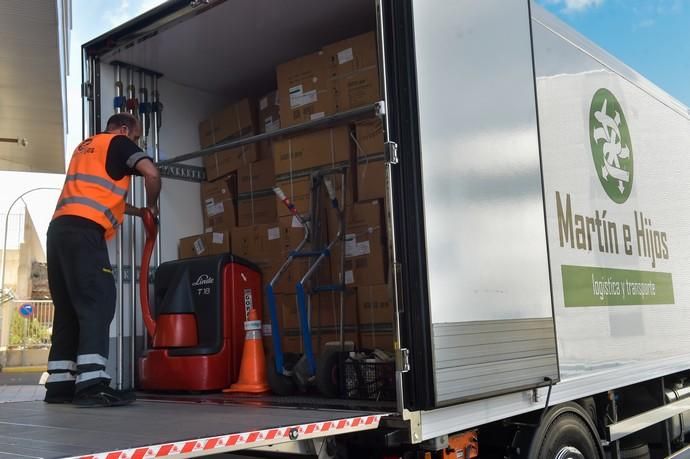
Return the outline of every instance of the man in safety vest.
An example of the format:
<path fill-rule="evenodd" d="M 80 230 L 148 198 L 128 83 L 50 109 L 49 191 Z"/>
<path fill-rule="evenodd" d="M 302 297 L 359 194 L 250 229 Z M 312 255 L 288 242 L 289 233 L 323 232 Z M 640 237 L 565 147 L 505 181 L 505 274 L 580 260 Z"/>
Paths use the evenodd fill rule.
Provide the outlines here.
<path fill-rule="evenodd" d="M 132 175 L 143 175 L 148 206 L 156 215 L 161 183 L 159 173 L 154 163 L 136 144 L 141 134 L 139 122 L 132 114 L 114 114 L 108 121 L 105 132 L 86 139 L 75 149 L 47 236 L 47 257 L 49 285 L 55 309 L 51 348 L 49 356 L 45 403 L 73 403 L 80 406 L 113 406 L 131 403 L 135 398 L 133 393 L 110 389 L 110 377 L 105 371 L 109 349 L 109 328 L 115 312 L 116 288 L 106 244 L 107 240 L 114 236 L 125 215 L 142 216 L 142 210 L 125 203 Z"/>

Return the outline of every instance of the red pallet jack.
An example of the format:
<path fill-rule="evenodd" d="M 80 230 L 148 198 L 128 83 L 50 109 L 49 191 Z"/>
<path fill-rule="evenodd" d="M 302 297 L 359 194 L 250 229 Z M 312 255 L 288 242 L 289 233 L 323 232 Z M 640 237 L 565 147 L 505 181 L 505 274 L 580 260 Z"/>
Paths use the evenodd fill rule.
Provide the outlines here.
<path fill-rule="evenodd" d="M 156 271 L 154 284 L 153 307 L 150 303 L 148 269 L 157 234 L 157 220 L 150 211 L 144 210 L 143 219 L 146 235 L 139 286 L 144 323 L 149 336 L 151 348 L 145 351 L 138 363 L 138 389 L 154 391 L 212 391 L 227 388 L 238 379 L 245 336 L 245 325 L 251 309 L 262 310 L 261 272 L 249 262 L 228 254 L 171 261 L 161 264 Z"/>

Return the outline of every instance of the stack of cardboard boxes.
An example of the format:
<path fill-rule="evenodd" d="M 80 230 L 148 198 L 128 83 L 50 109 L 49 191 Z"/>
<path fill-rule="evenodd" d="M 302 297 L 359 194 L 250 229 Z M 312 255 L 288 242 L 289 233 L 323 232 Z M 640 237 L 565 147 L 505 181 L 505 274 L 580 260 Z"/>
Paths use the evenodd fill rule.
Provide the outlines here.
<path fill-rule="evenodd" d="M 383 138 L 380 121 L 370 120 L 349 126 L 344 125 L 219 152 L 203 159 L 208 181 L 201 188 L 205 233 L 180 240 L 180 257 L 204 255 L 229 251 L 256 264 L 262 272 L 264 285 L 268 283 L 288 256 L 304 237 L 304 230 L 271 190 L 279 185 L 301 213 L 311 212 L 311 171 L 338 166 L 347 166 L 345 184 L 335 183 L 339 198 L 344 195 L 346 212 L 345 279 L 348 289 L 344 297 L 345 338 L 362 346 L 392 350 L 392 304 L 387 283 L 385 230 L 383 222 L 384 170 L 382 158 Z M 212 115 L 199 126 L 201 148 L 262 132 L 268 132 L 376 102 L 380 99 L 375 34 L 369 33 L 330 45 L 317 52 L 277 66 L 277 89 L 253 103 L 250 99 L 243 99 Z M 308 269 L 309 259 L 296 259 L 275 287 L 284 351 L 301 353 L 302 347 L 294 286 Z M 340 293 L 324 292 L 310 297 L 310 321 L 314 337 L 314 348 L 318 352 L 324 343 L 338 339 Z M 313 279 L 318 284 L 338 283 L 341 275 L 340 256 L 344 247 L 338 247 Z M 319 210 L 323 223 L 323 238 L 334 237 L 338 227 L 336 216 L 326 208 L 328 201 L 321 198 L 324 208 Z M 264 311 L 264 322 L 268 322 L 268 312 Z M 272 346 L 268 336 L 265 345 Z"/>

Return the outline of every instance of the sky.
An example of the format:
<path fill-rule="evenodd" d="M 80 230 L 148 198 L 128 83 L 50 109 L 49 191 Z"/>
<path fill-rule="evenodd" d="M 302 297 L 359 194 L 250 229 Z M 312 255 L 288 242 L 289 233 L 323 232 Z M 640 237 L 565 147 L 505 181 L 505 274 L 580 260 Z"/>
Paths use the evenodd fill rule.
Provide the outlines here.
<path fill-rule="evenodd" d="M 690 8 L 690 0 L 536 0 L 542 5 L 591 40 L 633 68 L 685 104 L 690 106 Z M 80 93 L 81 75 L 81 45 L 159 4 L 164 0 L 72 0 L 73 11 L 69 66 L 70 73 L 67 78 L 68 128 L 65 145 L 67 161 L 73 150 L 81 140 L 81 97 Z M 60 188 L 64 177 L 60 175 L 0 172 L 0 214 L 4 214 L 13 200 L 40 182 L 45 187 Z M 25 198 L 40 237 L 45 243 L 45 234 L 58 194 L 57 190 L 43 190 L 29 193 Z M 23 208 L 20 200 L 11 213 Z"/>

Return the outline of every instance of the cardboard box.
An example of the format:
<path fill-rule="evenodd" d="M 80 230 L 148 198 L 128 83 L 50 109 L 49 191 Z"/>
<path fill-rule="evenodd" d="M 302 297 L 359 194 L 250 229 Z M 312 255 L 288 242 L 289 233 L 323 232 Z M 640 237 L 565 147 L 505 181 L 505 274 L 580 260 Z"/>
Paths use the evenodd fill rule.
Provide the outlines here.
<path fill-rule="evenodd" d="M 391 298 L 390 287 L 386 284 L 378 284 L 380 285 L 363 286 L 357 287 L 357 309 L 359 324 L 367 326 L 373 326 L 381 324 L 392 326 L 394 317 L 393 303 Z"/>
<path fill-rule="evenodd" d="M 383 331 L 381 332 L 375 331 L 360 332 L 361 348 L 364 349 L 379 349 L 390 352 L 393 352 L 394 348 L 394 340 L 392 331 Z"/>
<path fill-rule="evenodd" d="M 199 135 L 201 148 L 205 148 L 225 140 L 237 138 L 256 133 L 254 104 L 250 99 L 242 99 L 213 114 L 207 119 L 203 121 L 199 124 Z"/>
<path fill-rule="evenodd" d="M 251 144 L 233 149 L 225 150 L 203 157 L 203 163 L 208 181 L 213 181 L 230 174 L 236 171 L 240 168 L 256 161 L 259 156 L 257 144 Z"/>
<path fill-rule="evenodd" d="M 377 118 L 378 119 L 368 120 L 360 122 L 355 124 L 356 152 L 358 158 L 383 153 L 384 151 L 384 138 L 382 124 L 381 120 Z"/>
<path fill-rule="evenodd" d="M 230 187 L 230 179 L 226 177 L 226 180 L 219 180 L 215 182 L 201 182 L 201 197 L 204 232 L 210 232 L 224 230 L 232 230 L 236 225 L 236 217 L 235 208 L 233 200 L 233 194 Z"/>
<path fill-rule="evenodd" d="M 271 190 L 275 184 L 274 161 L 270 158 L 266 160 L 262 160 L 248 164 L 239 168 L 237 172 L 237 190 L 239 194 L 251 193 L 266 190 Z"/>
<path fill-rule="evenodd" d="M 281 128 L 280 120 L 280 100 L 278 91 L 276 90 L 271 92 L 259 99 L 259 129 L 262 133 L 275 131 Z"/>
<path fill-rule="evenodd" d="M 384 199 L 386 190 L 385 185 L 385 163 L 381 157 L 377 157 L 376 159 L 360 158 L 357 167 L 357 182 L 356 186 L 357 192 L 357 201 L 368 201 L 376 199 Z"/>
<path fill-rule="evenodd" d="M 340 292 L 322 292 L 318 294 L 318 308 L 314 309 L 312 313 L 313 324 L 318 327 L 339 327 L 340 321 Z M 343 312 L 345 326 L 352 326 L 358 323 L 357 293 L 356 289 L 349 289 L 345 292 Z"/>
<path fill-rule="evenodd" d="M 350 161 L 351 155 L 350 131 L 346 125 L 333 128 L 326 129 L 285 139 L 278 140 L 273 142 L 273 152 L 275 164 L 275 174 L 280 175 L 327 166 Z"/>
<path fill-rule="evenodd" d="M 329 70 L 332 76 L 338 76 L 347 75 L 355 72 L 373 68 L 378 66 L 378 50 L 376 36 L 375 32 L 372 31 L 331 44 L 324 47 L 323 51 L 329 60 Z"/>
<path fill-rule="evenodd" d="M 335 109 L 329 74 L 329 60 L 323 52 L 319 51 L 282 64 L 277 67 L 278 94 L 280 106 L 280 122 L 282 127 L 287 127 L 333 114 Z"/>
<path fill-rule="evenodd" d="M 381 100 L 378 68 L 364 70 L 337 77 L 333 80 L 335 107 L 337 112 L 342 112 L 367 105 L 373 104 Z"/>
<path fill-rule="evenodd" d="M 317 356 L 324 350 L 327 343 L 339 341 L 339 336 L 336 331 L 327 329 L 323 330 L 316 329 L 312 329 L 312 349 Z M 303 340 L 299 329 L 286 329 L 285 333 L 282 337 L 283 352 L 297 353 L 300 354 L 304 352 Z M 356 333 L 352 330 L 346 330 L 344 334 L 344 340 L 353 342 L 357 348 L 358 341 Z"/>
<path fill-rule="evenodd" d="M 216 255 L 231 252 L 231 238 L 228 231 L 220 232 L 205 233 L 180 239 L 179 244 L 179 258 L 182 259 L 200 256 Z"/>
<path fill-rule="evenodd" d="M 387 275 L 384 236 L 385 232 L 382 223 L 382 202 L 377 200 L 354 204 L 349 212 L 345 244 L 345 269 L 344 276 L 345 284 L 358 286 L 384 284 L 387 280 Z M 334 283 L 340 280 L 340 268 L 338 261 L 341 254 L 342 246 L 338 245 L 333 251 L 332 275 Z"/>
<path fill-rule="evenodd" d="M 380 101 L 380 85 L 378 67 L 378 51 L 375 33 L 371 32 L 341 41 L 324 47 L 324 52 L 330 60 L 329 69 L 333 91 L 336 111 L 341 112 Z"/>
<path fill-rule="evenodd" d="M 261 224 L 268 224 L 276 221 L 277 200 L 272 190 L 266 190 L 260 193 L 255 193 L 251 195 L 239 196 L 237 203 L 237 218 L 238 226 L 247 226 Z"/>

